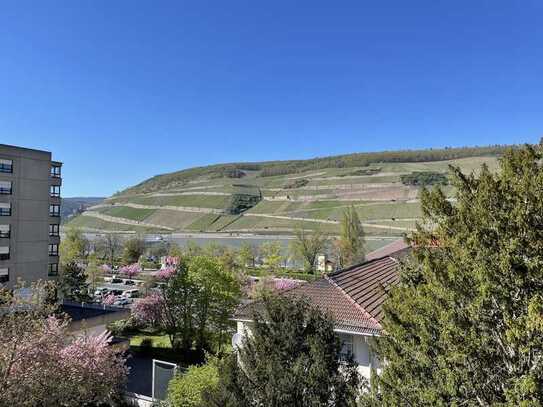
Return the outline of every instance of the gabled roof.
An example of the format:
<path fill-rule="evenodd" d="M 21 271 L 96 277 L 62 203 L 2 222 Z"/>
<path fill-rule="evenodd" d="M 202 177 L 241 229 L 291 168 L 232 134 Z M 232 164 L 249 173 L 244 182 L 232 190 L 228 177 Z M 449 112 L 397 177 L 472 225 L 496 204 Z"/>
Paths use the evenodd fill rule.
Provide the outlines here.
<path fill-rule="evenodd" d="M 404 239 L 398 239 L 389 244 L 386 245 L 367 254 L 365 258 L 367 260 L 372 260 L 387 256 L 398 258 L 402 257 L 409 252 L 411 248 L 409 244 L 406 243 Z"/>
<path fill-rule="evenodd" d="M 383 316 L 382 305 L 386 297 L 386 289 L 398 282 L 398 260 L 391 256 L 380 257 L 325 276 L 315 281 L 284 292 L 280 295 L 292 295 L 306 297 L 314 305 L 331 315 L 336 320 L 335 329 L 373 335 L 378 334 L 382 329 L 381 323 Z M 239 308 L 234 315 L 234 320 L 245 320 L 250 319 L 256 303 L 252 302 Z"/>

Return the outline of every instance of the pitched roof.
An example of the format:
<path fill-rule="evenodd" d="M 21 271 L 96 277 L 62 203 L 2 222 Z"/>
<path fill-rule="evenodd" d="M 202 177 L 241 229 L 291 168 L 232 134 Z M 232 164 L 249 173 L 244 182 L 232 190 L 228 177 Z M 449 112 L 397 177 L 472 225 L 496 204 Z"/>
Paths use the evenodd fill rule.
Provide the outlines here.
<path fill-rule="evenodd" d="M 407 253 L 411 249 L 410 245 L 406 243 L 404 239 L 398 239 L 389 244 L 386 245 L 367 254 L 365 258 L 367 260 L 372 260 L 386 256 L 396 257 L 397 258 L 401 257 Z"/>
<path fill-rule="evenodd" d="M 386 288 L 398 282 L 398 260 L 390 256 L 386 256 L 378 259 L 371 260 L 325 276 L 315 281 L 284 292 L 280 295 L 292 295 L 305 297 L 316 306 L 331 315 L 335 320 L 335 328 L 368 334 L 378 334 L 382 328 L 381 323 L 383 315 L 382 304 L 386 297 Z M 239 308 L 234 315 L 235 320 L 250 319 L 256 303 L 252 302 Z"/>

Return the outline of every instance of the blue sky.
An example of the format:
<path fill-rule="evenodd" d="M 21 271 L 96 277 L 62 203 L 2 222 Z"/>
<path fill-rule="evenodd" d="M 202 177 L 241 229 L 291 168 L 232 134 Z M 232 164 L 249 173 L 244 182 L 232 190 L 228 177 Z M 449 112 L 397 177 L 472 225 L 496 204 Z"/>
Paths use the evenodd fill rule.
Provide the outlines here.
<path fill-rule="evenodd" d="M 64 162 L 64 196 L 107 195 L 157 174 L 208 163 L 302 158 L 354 152 L 427 147 L 537 142 L 543 134 L 543 1 L 317 1 L 117 1 L 16 1 L 0 3 L 0 143 L 52 150 L 55 158 Z"/>

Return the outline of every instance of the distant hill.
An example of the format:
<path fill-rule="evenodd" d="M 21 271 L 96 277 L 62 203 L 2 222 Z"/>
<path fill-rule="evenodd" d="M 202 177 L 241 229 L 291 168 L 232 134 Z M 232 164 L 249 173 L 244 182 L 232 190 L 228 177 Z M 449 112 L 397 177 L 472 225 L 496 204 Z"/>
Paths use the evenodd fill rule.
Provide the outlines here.
<path fill-rule="evenodd" d="M 473 147 L 360 153 L 303 160 L 219 164 L 188 169 L 152 177 L 107 199 L 71 220 L 70 224 L 93 230 L 160 232 L 182 231 L 188 232 L 271 233 L 291 233 L 300 225 L 309 230 L 318 228 L 331 234 L 339 234 L 339 222 L 346 207 L 355 206 L 370 238 L 396 238 L 411 230 L 421 214 L 418 196 L 422 186 L 438 185 L 450 196 L 455 192 L 447 183 L 447 171 L 450 164 L 461 167 L 466 173 L 476 170 L 483 164 L 495 169 L 499 157 L 509 146 Z"/>
<path fill-rule="evenodd" d="M 98 204 L 106 198 L 100 197 L 72 197 L 68 198 L 61 198 L 61 217 L 62 221 L 64 221 L 71 217 L 79 214 L 85 210 L 90 206 Z"/>

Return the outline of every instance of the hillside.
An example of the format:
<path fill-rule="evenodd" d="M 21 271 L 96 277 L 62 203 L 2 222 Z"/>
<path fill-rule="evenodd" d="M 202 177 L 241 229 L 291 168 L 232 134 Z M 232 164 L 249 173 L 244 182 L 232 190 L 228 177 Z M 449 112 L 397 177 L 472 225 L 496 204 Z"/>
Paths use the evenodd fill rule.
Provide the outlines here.
<path fill-rule="evenodd" d="M 61 218 L 63 222 L 85 210 L 92 205 L 96 205 L 103 201 L 106 198 L 100 197 L 70 197 L 66 198 L 61 198 Z"/>
<path fill-rule="evenodd" d="M 504 145 L 491 147 L 458 148 L 354 154 L 307 160 L 225 164 L 194 168 L 153 177 L 119 193 L 90 208 L 81 215 L 70 221 L 71 225 L 94 230 L 151 232 L 158 231 L 253 233 L 290 233 L 300 225 L 307 229 L 319 228 L 332 234 L 339 234 L 339 222 L 343 209 L 353 204 L 359 213 L 367 234 L 374 237 L 398 237 L 411 230 L 420 214 L 419 193 L 423 185 L 440 185 L 449 195 L 453 192 L 447 181 L 448 165 L 460 166 L 464 172 L 470 172 L 485 164 L 495 169 L 498 157 L 505 149 Z"/>

